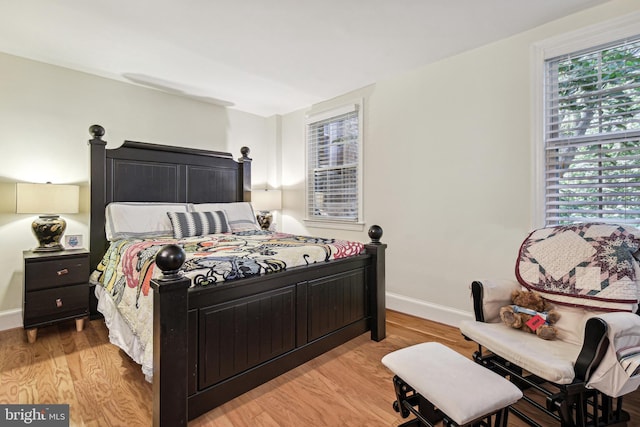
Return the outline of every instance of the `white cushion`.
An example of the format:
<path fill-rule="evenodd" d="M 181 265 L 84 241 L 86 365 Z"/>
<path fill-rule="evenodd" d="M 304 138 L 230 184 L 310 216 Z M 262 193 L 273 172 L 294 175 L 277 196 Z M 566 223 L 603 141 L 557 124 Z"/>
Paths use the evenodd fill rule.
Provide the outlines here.
<path fill-rule="evenodd" d="M 577 307 L 571 307 L 551 304 L 555 307 L 554 308 L 561 316 L 554 326 L 556 327 L 558 333 L 557 335 L 557 339 L 575 344 L 581 346 L 584 341 L 584 333 L 587 320 L 592 317 L 599 317 L 600 315 L 608 313 L 607 311 L 593 310 Z"/>
<path fill-rule="evenodd" d="M 583 342 L 585 325 L 588 318 L 609 312 L 607 311 L 562 305 L 551 302 L 551 307 L 561 315 L 555 326 L 558 332 L 557 339 L 581 346 Z M 482 306 L 485 323 L 494 323 L 501 322 L 499 314 L 501 307 L 512 304 L 511 297 L 512 290 L 527 290 L 514 280 L 481 280 L 483 287 Z"/>
<path fill-rule="evenodd" d="M 522 286 L 515 280 L 501 279 L 503 280 L 481 280 L 482 286 L 482 308 L 485 322 L 496 322 L 500 321 L 499 312 L 501 307 L 512 304 L 511 295 L 512 291 L 522 289 Z"/>
<path fill-rule="evenodd" d="M 226 214 L 228 222 L 232 232 L 238 232 L 250 230 L 259 230 L 261 229 L 258 223 L 251 204 L 247 202 L 232 202 L 230 203 L 211 203 L 191 204 L 190 209 L 195 212 L 214 211 L 223 210 Z"/>
<path fill-rule="evenodd" d="M 568 384 L 572 382 L 575 376 L 573 365 L 581 349 L 581 345 L 561 340 L 544 340 L 533 334 L 509 327 L 501 323 L 487 323 L 465 320 L 459 326 L 462 334 L 496 354 L 524 369 L 548 381 L 558 384 Z"/>
<path fill-rule="evenodd" d="M 514 384 L 443 345 L 435 342 L 427 342 L 392 352 L 382 358 L 382 363 L 434 405 L 457 423 L 462 425 L 497 411 L 516 402 L 522 397 L 522 393 Z"/>
<path fill-rule="evenodd" d="M 108 241 L 130 238 L 146 238 L 162 236 L 173 236 L 173 231 L 172 225 L 166 212 L 188 212 L 188 203 L 161 203 L 115 202 L 109 204 L 106 208 L 105 227 L 106 237 Z"/>

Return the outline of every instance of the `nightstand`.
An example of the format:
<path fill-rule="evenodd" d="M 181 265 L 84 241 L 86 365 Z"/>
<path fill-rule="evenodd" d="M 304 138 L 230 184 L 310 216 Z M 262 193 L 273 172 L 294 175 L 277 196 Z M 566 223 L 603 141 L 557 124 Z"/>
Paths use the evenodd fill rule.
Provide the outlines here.
<path fill-rule="evenodd" d="M 90 271 L 89 252 L 83 249 L 52 252 L 23 251 L 24 269 L 23 323 L 27 333 L 28 342 L 32 343 L 36 341 L 38 327 L 49 325 L 63 320 L 76 319 L 76 331 L 81 331 L 84 326 L 84 318 L 88 316 L 89 310 L 89 279 Z"/>

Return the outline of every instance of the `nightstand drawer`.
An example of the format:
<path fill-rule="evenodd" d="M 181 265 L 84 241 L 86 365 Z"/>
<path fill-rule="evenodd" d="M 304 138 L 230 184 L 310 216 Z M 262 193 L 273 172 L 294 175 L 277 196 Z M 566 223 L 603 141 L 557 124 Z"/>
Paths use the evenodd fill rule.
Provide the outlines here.
<path fill-rule="evenodd" d="M 49 289 L 33 292 L 27 292 L 25 298 L 25 317 L 24 322 L 26 327 L 34 324 L 62 318 L 66 316 L 73 316 L 77 315 L 88 314 L 88 283 L 83 285 L 67 286 L 53 289 Z"/>
<path fill-rule="evenodd" d="M 82 255 L 80 256 L 67 256 L 57 259 L 44 261 L 30 262 L 25 265 L 25 280 L 27 292 L 36 290 L 53 288 L 71 284 L 86 283 L 90 274 L 88 256 Z"/>

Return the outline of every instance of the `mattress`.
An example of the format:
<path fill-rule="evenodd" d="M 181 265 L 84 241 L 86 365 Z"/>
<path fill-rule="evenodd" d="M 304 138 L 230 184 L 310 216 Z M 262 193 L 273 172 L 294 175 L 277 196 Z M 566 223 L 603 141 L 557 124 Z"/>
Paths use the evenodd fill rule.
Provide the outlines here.
<path fill-rule="evenodd" d="M 217 234 L 179 239 L 172 238 L 126 239 L 113 241 L 91 277 L 91 282 L 96 285 L 96 295 L 99 301 L 98 309 L 105 317 L 105 321 L 110 331 L 110 341 L 121 348 L 135 361 L 140 364 L 147 379 L 151 378 L 153 357 L 152 335 L 153 313 L 153 294 L 150 287 L 151 279 L 160 277 L 162 273 L 155 264 L 155 254 L 168 244 L 176 244 L 184 249 L 186 256 L 182 269 L 184 276 L 190 279 L 192 287 L 223 286 L 225 282 L 266 274 L 272 274 L 295 267 L 327 262 L 361 254 L 364 249 L 363 243 L 334 239 L 303 236 L 258 230 L 252 230 L 235 233 Z"/>

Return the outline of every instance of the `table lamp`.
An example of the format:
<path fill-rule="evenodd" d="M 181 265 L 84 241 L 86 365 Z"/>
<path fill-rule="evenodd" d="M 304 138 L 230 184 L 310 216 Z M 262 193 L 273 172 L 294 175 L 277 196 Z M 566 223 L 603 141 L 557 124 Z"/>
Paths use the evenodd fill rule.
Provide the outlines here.
<path fill-rule="evenodd" d="M 265 189 L 263 190 L 256 190 L 252 191 L 251 200 L 253 207 L 259 212 L 256 216 L 258 222 L 262 230 L 268 230 L 270 227 L 273 219 L 271 211 L 282 209 L 282 197 L 281 190 L 271 190 Z"/>
<path fill-rule="evenodd" d="M 32 222 L 32 230 L 39 243 L 34 252 L 49 252 L 60 251 L 64 249 L 60 241 L 66 227 L 66 221 L 59 216 L 60 213 L 79 213 L 79 187 L 75 185 L 61 185 L 48 183 L 44 184 L 16 183 L 16 213 L 33 213 L 41 215 Z"/>

